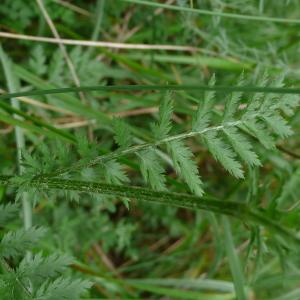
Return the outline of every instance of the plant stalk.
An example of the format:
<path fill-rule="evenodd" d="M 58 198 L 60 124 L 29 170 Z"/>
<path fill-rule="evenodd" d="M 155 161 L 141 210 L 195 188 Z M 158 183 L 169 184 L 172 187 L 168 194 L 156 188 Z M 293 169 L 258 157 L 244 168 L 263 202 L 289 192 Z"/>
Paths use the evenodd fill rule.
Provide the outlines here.
<path fill-rule="evenodd" d="M 153 203 L 162 204 L 196 210 L 204 210 L 234 217 L 244 222 L 250 222 L 254 224 L 263 226 L 278 235 L 292 242 L 298 246 L 300 245 L 300 239 L 287 229 L 282 227 L 274 221 L 269 219 L 264 215 L 264 211 L 253 210 L 245 203 L 233 201 L 222 201 L 210 196 L 198 197 L 193 195 L 180 193 L 156 191 L 134 186 L 124 186 L 86 181 L 59 179 L 38 177 L 27 182 L 29 187 L 44 190 L 52 189 L 67 190 L 89 193 L 95 193 L 118 197 L 132 198 Z M 13 180 L 14 176 L 10 176 L 0 175 L 0 185 L 17 187 Z"/>
<path fill-rule="evenodd" d="M 13 93 L 18 90 L 18 83 L 16 79 L 11 71 L 11 62 L 3 50 L 0 43 L 0 58 L 3 66 L 4 72 L 6 78 L 9 91 Z M 15 134 L 16 140 L 17 156 L 18 168 L 19 174 L 22 174 L 24 170 L 23 166 L 21 164 L 22 155 L 22 151 L 25 147 L 25 139 L 24 134 L 22 128 L 15 126 Z M 22 196 L 23 219 L 24 227 L 25 229 L 29 229 L 32 225 L 32 210 L 30 201 L 28 197 L 28 193 L 24 192 Z M 19 101 L 15 98 L 11 98 L 11 104 L 13 109 L 20 110 L 20 106 Z M 17 119 L 21 117 L 15 115 L 13 116 Z"/>
<path fill-rule="evenodd" d="M 29 96 L 48 95 L 70 93 L 84 91 L 84 92 L 97 91 L 155 91 L 205 91 L 228 92 L 240 92 L 251 93 L 255 92 L 260 93 L 266 93 L 289 94 L 300 94 L 300 88 L 269 87 L 249 86 L 230 86 L 218 85 L 214 86 L 200 85 L 108 85 L 106 86 L 100 85 L 96 86 L 87 86 L 73 87 L 63 88 L 49 89 L 26 91 L 4 94 L 0 95 L 0 100 L 11 99 L 11 98 Z"/>

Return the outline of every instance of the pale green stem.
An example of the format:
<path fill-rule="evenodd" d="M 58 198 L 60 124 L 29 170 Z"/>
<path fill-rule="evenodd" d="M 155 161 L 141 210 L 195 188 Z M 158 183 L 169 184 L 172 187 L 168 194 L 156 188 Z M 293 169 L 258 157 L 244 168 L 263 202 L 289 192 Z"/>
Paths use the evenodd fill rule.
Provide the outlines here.
<path fill-rule="evenodd" d="M 247 300 L 245 288 L 244 276 L 240 262 L 239 258 L 236 251 L 232 235 L 231 228 L 228 218 L 226 216 L 222 216 L 222 221 L 224 232 L 225 248 L 227 255 L 232 275 L 235 288 L 237 297 L 240 300 Z"/>
<path fill-rule="evenodd" d="M 126 92 L 133 91 L 160 91 L 158 92 L 167 91 L 207 91 L 226 92 L 228 93 L 233 92 L 256 93 L 290 94 L 300 95 L 300 88 L 293 88 L 275 87 L 267 86 L 269 87 L 251 86 L 229 86 L 221 85 L 217 86 L 197 85 L 148 85 L 111 85 L 103 86 L 105 85 L 89 86 L 71 87 L 65 88 L 45 89 L 25 91 L 0 95 L 0 100 L 9 99 L 13 97 L 17 97 L 47 95 L 61 94 L 77 92 L 106 91 L 122 91 Z M 16 65 L 15 66 L 16 70 L 20 71 Z M 22 70 L 23 74 L 24 72 L 23 68 Z"/>
<path fill-rule="evenodd" d="M 66 173 L 84 168 L 93 166 L 101 162 L 119 158 L 119 157 L 139 152 L 148 149 L 152 147 L 157 147 L 163 144 L 166 144 L 177 140 L 181 140 L 201 135 L 211 131 L 217 131 L 222 130 L 229 127 L 236 127 L 243 124 L 245 121 L 245 119 L 231 122 L 227 122 L 217 126 L 208 127 L 202 130 L 197 131 L 193 130 L 187 133 L 184 133 L 167 137 L 158 141 L 148 143 L 144 143 L 127 148 L 122 150 L 118 150 L 111 153 L 99 156 L 88 162 L 83 165 L 80 161 L 74 164 L 70 167 L 64 168 L 59 169 L 54 172 L 50 174 L 44 174 L 39 177 L 52 177 L 62 175 Z M 249 119 L 257 117 L 254 113 Z"/>
<path fill-rule="evenodd" d="M 10 92 L 17 92 L 18 88 L 18 85 L 11 71 L 11 62 L 5 53 L 0 44 L 0 58 L 3 66 L 4 72 L 7 82 L 8 88 Z M 16 126 L 15 129 L 16 144 L 17 152 L 17 159 L 19 171 L 19 174 L 22 174 L 24 170 L 21 164 L 21 155 L 22 151 L 25 147 L 25 141 L 24 134 L 22 128 Z M 32 210 L 30 201 L 28 195 L 25 191 L 22 196 L 23 217 L 24 227 L 25 229 L 29 229 L 32 225 Z M 13 108 L 20 110 L 20 106 L 19 101 L 15 98 L 11 98 L 11 104 Z M 15 115 L 16 116 L 13 117 L 17 119 L 21 117 Z"/>
<path fill-rule="evenodd" d="M 96 12 L 96 22 L 94 30 L 91 37 L 91 40 L 95 41 L 98 40 L 100 31 L 103 18 L 104 12 L 105 0 L 99 0 L 97 1 Z"/>
<path fill-rule="evenodd" d="M 155 1 L 133 0 L 123 0 L 123 1 L 132 3 L 137 4 L 155 7 L 158 8 L 168 9 L 182 12 L 186 12 L 198 14 L 202 15 L 215 16 L 230 18 L 244 20 L 260 21 L 267 22 L 289 23 L 292 24 L 300 24 L 300 20 L 298 19 L 293 19 L 274 17 L 260 16 L 250 15 L 246 15 L 234 13 L 228 13 L 201 9 L 197 9 L 189 7 L 185 7 L 160 3 L 159 3 Z"/>

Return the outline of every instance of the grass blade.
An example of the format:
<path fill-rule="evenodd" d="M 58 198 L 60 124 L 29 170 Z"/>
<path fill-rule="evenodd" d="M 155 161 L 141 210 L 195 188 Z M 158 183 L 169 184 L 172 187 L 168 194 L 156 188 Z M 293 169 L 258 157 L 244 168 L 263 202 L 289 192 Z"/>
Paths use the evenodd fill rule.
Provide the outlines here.
<path fill-rule="evenodd" d="M 205 91 L 228 92 L 237 92 L 237 91 L 246 93 L 249 92 L 266 93 L 289 94 L 300 94 L 300 88 L 284 88 L 268 87 L 246 86 L 216 86 L 194 85 L 114 85 L 108 85 L 106 86 L 83 86 L 79 87 L 59 88 L 54 88 L 38 90 L 20 92 L 5 94 L 0 95 L 0 100 L 9 99 L 13 97 L 30 96 L 37 96 L 59 94 L 71 93 L 83 91 L 87 92 L 94 91 Z M 92 112 L 89 112 L 89 114 L 96 115 Z M 88 109 L 84 107 L 85 110 Z"/>
<path fill-rule="evenodd" d="M 13 73 L 11 67 L 11 61 L 3 50 L 0 43 L 0 59 L 2 63 L 7 83 L 8 88 L 10 92 L 16 92 L 18 88 L 18 82 Z M 17 162 L 19 170 L 19 174 L 22 174 L 24 172 L 24 168 L 21 164 L 21 159 L 22 152 L 25 148 L 25 139 L 23 131 L 20 127 L 16 126 L 15 129 L 16 142 L 17 154 Z M 32 227 L 32 206 L 27 193 L 25 191 L 22 195 L 23 219 L 24 229 L 28 229 Z M 20 106 L 18 100 L 14 98 L 11 98 L 11 104 L 14 109 L 19 110 Z"/>
<path fill-rule="evenodd" d="M 272 17 L 259 16 L 245 15 L 233 13 L 226 13 L 222 12 L 205 10 L 201 9 L 196 9 L 188 7 L 184 7 L 166 4 L 160 3 L 141 0 L 123 0 L 123 1 L 132 3 L 137 4 L 149 6 L 159 8 L 168 9 L 182 12 L 186 12 L 205 15 L 212 16 L 216 16 L 236 19 L 252 21 L 271 22 L 295 24 L 300 24 L 300 20 L 296 19 L 291 19 Z"/>
<path fill-rule="evenodd" d="M 239 261 L 234 244 L 232 235 L 229 221 L 227 217 L 223 216 L 222 221 L 224 230 L 225 246 L 226 251 L 233 279 L 237 297 L 238 300 L 247 300 L 245 289 L 244 277 L 243 275 L 242 268 Z"/>

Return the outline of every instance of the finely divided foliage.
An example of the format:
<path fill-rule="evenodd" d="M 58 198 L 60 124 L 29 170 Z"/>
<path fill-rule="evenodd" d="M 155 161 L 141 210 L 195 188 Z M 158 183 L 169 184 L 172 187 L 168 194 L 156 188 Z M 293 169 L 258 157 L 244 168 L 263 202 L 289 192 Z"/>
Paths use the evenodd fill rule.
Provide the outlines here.
<path fill-rule="evenodd" d="M 79 299 L 82 293 L 91 286 L 90 282 L 86 280 L 74 279 L 62 275 L 74 260 L 66 254 L 55 254 L 45 255 L 41 252 L 36 254 L 26 255 L 26 251 L 35 249 L 47 231 L 43 228 L 37 228 L 33 227 L 27 230 L 21 229 L 14 231 L 9 231 L 3 235 L 0 245 L 0 260 L 4 272 L 0 277 L 0 294 L 3 299 L 16 300 L 22 299 L 27 300 L 74 299 Z M 1 204 L 0 211 L 1 221 L 11 219 L 13 212 L 16 212 L 16 208 L 9 204 L 5 206 Z M 10 266 L 8 261 L 20 261 L 18 265 L 13 268 Z M 1 223 L 2 226 L 7 224 Z"/>
<path fill-rule="evenodd" d="M 141 169 L 145 181 L 156 189 L 163 189 L 164 183 L 163 168 L 160 164 L 159 159 L 155 160 L 156 153 L 155 148 L 159 147 L 163 149 L 164 145 L 170 154 L 175 170 L 188 185 L 193 193 L 200 196 L 203 194 L 203 185 L 191 150 L 182 141 L 192 136 L 200 136 L 215 159 L 231 174 L 237 178 L 244 178 L 244 169 L 238 159 L 239 156 L 249 167 L 262 165 L 253 148 L 254 138 L 269 150 L 275 147 L 275 136 L 285 138 L 293 134 L 293 132 L 282 114 L 291 113 L 299 104 L 296 96 L 291 98 L 291 102 L 286 101 L 282 102 L 275 94 L 254 94 L 249 104 L 243 105 L 241 92 L 234 92 L 227 97 L 224 113 L 220 116 L 217 124 L 212 123 L 215 101 L 215 91 L 205 92 L 203 101 L 201 100 L 193 121 L 191 132 L 175 135 L 170 134 L 172 127 L 171 120 L 173 108 L 170 91 L 167 93 L 159 108 L 159 121 L 153 124 L 151 128 L 155 139 L 153 143 L 134 146 L 119 154 L 121 155 L 134 152 L 139 154 L 142 162 Z M 270 80 L 264 75 L 261 81 L 262 86 L 274 85 L 280 87 L 282 83 L 282 77 L 275 82 Z M 122 139 L 129 140 L 128 131 L 122 128 L 124 124 L 118 122 L 118 131 L 122 133 Z M 215 86 L 215 75 L 209 82 L 209 86 Z M 243 74 L 239 82 L 240 87 L 244 84 Z M 145 149 L 149 150 L 139 153 L 139 149 Z M 100 159 L 105 161 L 105 155 Z"/>
<path fill-rule="evenodd" d="M 136 154 L 140 161 L 140 170 L 145 182 L 157 191 L 166 189 L 165 168 L 165 163 L 160 155 L 160 151 L 166 151 L 172 161 L 168 161 L 177 173 L 186 183 L 192 192 L 199 196 L 203 195 L 203 184 L 191 149 L 185 144 L 185 140 L 192 137 L 200 137 L 203 143 L 214 158 L 231 174 L 237 178 L 244 178 L 244 170 L 241 160 L 249 167 L 260 166 L 261 163 L 253 146 L 258 142 L 268 149 L 273 149 L 275 145 L 275 137 L 286 138 L 294 133 L 285 119 L 284 114 L 291 115 L 298 104 L 298 96 L 289 96 L 289 101 L 285 100 L 281 101 L 276 94 L 255 93 L 247 96 L 251 101 L 242 101 L 243 92 L 233 92 L 227 96 L 224 111 L 220 113 L 214 109 L 216 100 L 216 93 L 212 91 L 206 91 L 203 100 L 199 100 L 199 105 L 195 113 L 190 131 L 179 134 L 172 134 L 172 124 L 173 104 L 171 92 L 167 92 L 159 107 L 158 121 L 152 123 L 150 127 L 154 138 L 152 142 L 133 145 L 133 139 L 130 127 L 123 119 L 115 118 L 113 122 L 114 128 L 114 139 L 119 148 L 108 154 L 98 155 L 99 149 L 97 143 L 89 143 L 85 136 L 77 135 L 79 160 L 76 164 L 68 165 L 73 154 L 62 145 L 58 144 L 56 160 L 51 159 L 51 150 L 45 146 L 41 148 L 41 155 L 33 157 L 27 153 L 24 153 L 24 165 L 27 169 L 26 175 L 10 180 L 17 182 L 22 190 L 22 177 L 25 184 L 37 175 L 42 178 L 58 177 L 81 170 L 83 176 L 87 179 L 92 176 L 92 167 L 100 174 L 102 179 L 109 183 L 117 184 L 128 183 L 129 179 L 126 175 L 120 159 L 126 155 Z M 272 82 L 265 74 L 260 82 L 261 86 L 274 85 L 278 87 L 282 87 L 282 77 Z M 215 84 L 215 76 L 213 75 L 208 84 L 212 88 Z M 238 86 L 244 86 L 244 75 L 242 74 L 239 81 Z"/>
<path fill-rule="evenodd" d="M 256 149 L 258 143 L 268 149 L 274 149 L 276 136 L 284 139 L 294 133 L 285 119 L 285 115 L 291 116 L 299 103 L 297 96 L 281 100 L 277 95 L 258 93 L 250 95 L 235 91 L 226 96 L 225 107 L 218 111 L 215 106 L 218 95 L 212 90 L 204 93 L 194 114 L 191 129 L 176 135 L 172 121 L 174 108 L 171 92 L 167 92 L 159 107 L 158 120 L 150 125 L 153 139 L 149 142 L 134 144 L 134 137 L 129 125 L 118 117 L 113 122 L 114 139 L 117 149 L 109 153 L 102 153 L 97 143 L 90 143 L 84 135 L 78 134 L 76 145 L 68 148 L 59 142 L 49 147 L 42 146 L 36 154 L 23 153 L 24 174 L 17 176 L 0 178 L 2 183 L 18 186 L 19 196 L 26 190 L 33 197 L 42 192 L 51 198 L 52 194 L 44 191 L 59 186 L 71 199 L 80 200 L 80 191 L 94 194 L 114 195 L 126 198 L 131 197 L 162 203 L 172 204 L 172 193 L 160 194 L 161 199 L 151 190 L 132 188 L 128 185 L 129 179 L 125 171 L 124 156 L 133 156 L 139 160 L 139 168 L 145 183 L 154 190 L 167 191 L 166 165 L 169 164 L 197 198 L 188 199 L 188 194 L 183 196 L 180 204 L 180 194 L 173 194 L 175 206 L 201 208 L 222 213 L 222 208 L 212 200 L 210 205 L 207 199 L 201 203 L 201 198 L 204 194 L 204 180 L 193 153 L 186 139 L 194 138 L 204 145 L 214 159 L 220 163 L 227 172 L 239 179 L 245 178 L 245 167 L 250 168 L 262 166 Z M 66 254 L 51 254 L 46 256 L 41 252 L 36 252 L 38 242 L 45 233 L 45 229 L 33 227 L 27 230 L 21 229 L 4 233 L 0 245 L 0 256 L 4 273 L 0 278 L 0 293 L 12 299 L 33 299 L 37 300 L 78 299 L 91 285 L 90 281 L 63 276 L 68 266 L 73 263 L 73 259 Z M 268 221 L 255 213 L 248 212 L 246 207 L 236 203 L 235 207 L 224 208 L 223 213 L 241 218 L 245 216 L 261 224 L 268 226 L 283 235 L 288 235 L 287 231 Z M 288 196 L 293 195 L 299 181 L 299 174 L 297 170 L 283 187 L 279 200 L 281 204 Z M 4 225 L 15 217 L 17 206 L 9 204 L 0 206 L 0 224 Z M 82 178 L 88 181 L 96 176 L 102 181 L 108 183 L 103 185 L 87 181 L 83 182 L 67 180 Z M 264 76 L 263 87 L 275 84 Z M 214 75 L 207 84 L 213 88 L 216 80 Z M 8 264 L 10 260 L 20 261 L 12 267 Z M 241 75 L 239 86 L 243 86 L 245 78 Z M 56 147 L 55 159 L 50 155 L 53 151 L 52 147 Z M 282 79 L 275 82 L 276 86 L 282 86 Z M 26 255 L 27 250 L 34 250 L 34 254 Z M 123 189 L 117 187 L 124 184 L 128 184 Z M 250 97 L 250 101 L 245 101 L 243 97 Z"/>
<path fill-rule="evenodd" d="M 109 182 L 118 184 L 128 182 L 128 179 L 119 163 L 114 159 L 134 153 L 139 157 L 141 172 L 146 183 L 156 190 L 163 190 L 165 186 L 165 179 L 163 162 L 159 156 L 158 151 L 165 150 L 170 154 L 171 162 L 176 172 L 187 184 L 192 192 L 199 196 L 203 195 L 203 184 L 192 152 L 184 142 L 188 137 L 199 136 L 213 157 L 231 174 L 237 178 L 244 178 L 244 170 L 239 158 L 249 167 L 260 166 L 261 162 L 253 148 L 255 140 L 261 143 L 265 148 L 270 149 L 275 148 L 275 136 L 282 138 L 290 136 L 293 132 L 284 117 L 285 113 L 291 114 L 298 104 L 297 96 L 290 97 L 291 101 L 281 101 L 276 94 L 253 94 L 247 105 L 242 102 L 242 92 L 234 92 L 227 97 L 224 111 L 218 118 L 217 124 L 212 121 L 215 114 L 214 108 L 216 100 L 215 91 L 209 91 L 204 93 L 204 99 L 199 101 L 199 106 L 194 117 L 191 131 L 186 133 L 171 135 L 173 105 L 171 93 L 167 92 L 159 107 L 158 121 L 150 125 L 154 138 L 153 142 L 136 145 L 132 145 L 133 141 L 129 126 L 122 120 L 118 118 L 114 121 L 115 140 L 119 148 L 114 152 L 96 157 L 96 145 L 88 146 L 85 141 L 86 148 L 91 147 L 95 150 L 84 151 L 80 153 L 84 159 L 78 167 L 91 166 L 105 166 L 105 175 Z M 275 82 L 270 80 L 264 75 L 261 81 L 262 86 L 274 85 L 278 87 L 282 86 L 282 77 Z M 212 88 L 215 84 L 215 75 L 208 83 Z M 242 74 L 238 85 L 243 86 L 244 79 Z M 65 172 L 70 172 L 77 167 L 66 168 Z M 80 146 L 83 138 L 79 137 Z"/>
<path fill-rule="evenodd" d="M 294 133 L 285 119 L 284 114 L 291 114 L 298 104 L 297 97 L 290 97 L 291 101 L 283 101 L 273 94 L 253 94 L 247 105 L 242 102 L 242 92 L 234 92 L 227 97 L 224 111 L 218 118 L 217 124 L 212 121 L 215 114 L 214 108 L 216 100 L 215 91 L 209 91 L 204 94 L 204 99 L 199 101 L 199 106 L 194 117 L 191 131 L 186 133 L 171 135 L 173 104 L 170 91 L 166 94 L 159 107 L 158 121 L 150 125 L 155 141 L 131 146 L 132 139 L 129 127 L 123 120 L 116 119 L 115 126 L 115 140 L 120 148 L 116 152 L 101 156 L 95 159 L 94 156 L 86 165 L 91 165 L 118 157 L 133 153 L 137 154 L 141 161 L 141 172 L 145 181 L 154 189 L 163 190 L 165 186 L 164 168 L 157 151 L 166 149 L 169 154 L 175 171 L 187 184 L 192 192 L 199 196 L 203 195 L 203 185 L 192 152 L 184 142 L 188 137 L 199 136 L 213 157 L 231 174 L 237 178 L 244 178 L 244 170 L 239 158 L 249 167 L 262 165 L 253 146 L 258 140 L 267 150 L 275 147 L 275 136 L 286 138 Z M 264 75 L 261 81 L 262 86 L 274 85 L 278 87 L 282 86 L 282 77 L 275 82 L 270 80 Z M 215 84 L 215 75 L 208 83 L 212 88 Z M 127 178 L 119 175 L 119 182 L 126 182 Z M 239 86 L 243 86 L 244 80 L 243 74 L 239 82 Z"/>
<path fill-rule="evenodd" d="M 2 0 L 0 6 L 0 300 L 158 299 L 299 300 L 300 195 L 299 132 L 300 128 L 298 50 L 300 1 L 228 0 L 168 0 L 160 1 L 138 0 L 66 0 Z"/>

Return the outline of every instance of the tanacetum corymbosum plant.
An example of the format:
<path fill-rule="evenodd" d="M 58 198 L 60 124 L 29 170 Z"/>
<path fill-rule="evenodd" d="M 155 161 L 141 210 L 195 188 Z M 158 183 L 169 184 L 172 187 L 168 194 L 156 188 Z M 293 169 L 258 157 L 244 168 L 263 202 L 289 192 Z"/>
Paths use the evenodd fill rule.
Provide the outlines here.
<path fill-rule="evenodd" d="M 9 300 L 32 299 L 242 299 L 299 299 L 299 221 L 299 99 L 300 89 L 287 86 L 298 85 L 297 36 L 299 4 L 294 1 L 271 2 L 265 1 L 149 1 L 145 0 L 111 1 L 41 1 L 4 0 L 0 7 L 0 35 L 5 51 L 0 47 L 1 68 L 0 77 L 0 170 L 0 298 Z M 91 41 L 86 40 L 90 31 Z"/>
<path fill-rule="evenodd" d="M 21 164 L 24 171 L 19 175 L 0 175 L 1 185 L 17 188 L 17 198 L 21 198 L 25 192 L 36 204 L 42 196 L 54 200 L 58 197 L 66 197 L 80 202 L 82 193 L 93 195 L 91 201 L 97 195 L 109 202 L 115 197 L 121 198 L 127 207 L 130 199 L 140 200 L 195 210 L 201 210 L 235 217 L 252 226 L 264 226 L 272 235 L 278 247 L 285 247 L 285 241 L 289 241 L 293 245 L 299 245 L 299 239 L 289 231 L 267 216 L 267 210 L 252 208 L 250 198 L 246 201 L 219 200 L 216 196 L 206 194 L 204 189 L 206 178 L 201 176 L 192 151 L 186 141 L 193 139 L 204 146 L 214 159 L 231 175 L 242 181 L 245 180 L 247 170 L 262 167 L 263 163 L 259 156 L 258 145 L 271 151 L 276 148 L 276 138 L 286 138 L 294 133 L 284 116 L 291 116 L 299 104 L 299 96 L 291 95 L 279 96 L 273 93 L 251 93 L 247 102 L 242 91 L 226 93 L 225 108 L 216 109 L 215 76 L 208 82 L 208 89 L 194 111 L 190 129 L 180 133 L 174 132 L 172 121 L 174 106 L 171 92 L 167 92 L 160 103 L 157 121 L 148 124 L 153 135 L 149 142 L 133 143 L 136 139 L 130 125 L 120 118 L 114 118 L 112 122 L 113 126 L 114 141 L 118 148 L 106 154 L 97 143 L 90 143 L 83 134 L 77 135 L 73 146 L 66 147 L 62 142 L 58 141 L 48 146 L 42 144 L 33 155 L 23 150 Z M 10 290 L 11 284 L 15 284 L 17 291 L 35 299 L 48 299 L 47 295 L 62 295 L 67 299 L 80 295 L 91 284 L 87 282 L 58 276 L 73 261 L 63 255 L 54 254 L 44 257 L 42 253 L 26 255 L 17 267 L 11 268 L 5 259 L 17 257 L 33 247 L 43 234 L 43 229 L 33 227 L 25 231 L 9 232 L 2 238 L 2 263 L 5 273 L 10 277 L 3 277 L 3 291 Z M 127 156 L 137 160 L 141 175 L 149 189 L 130 185 L 125 169 Z M 186 194 L 168 191 L 169 182 L 165 171 L 167 166 L 175 171 L 179 179 L 188 186 L 191 194 Z M 284 185 L 282 193 L 276 201 L 279 205 L 293 190 L 298 178 L 295 172 L 295 178 Z M 279 89 L 282 85 L 282 78 L 272 81 L 264 74 L 261 87 L 269 85 Z M 3 206 L 3 220 L 10 217 L 14 207 Z M 243 87 L 244 79 L 242 74 L 237 87 Z M 224 225 L 230 231 L 228 220 L 223 219 Z M 44 280 L 34 278 L 46 278 Z"/>

